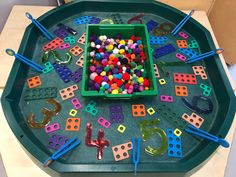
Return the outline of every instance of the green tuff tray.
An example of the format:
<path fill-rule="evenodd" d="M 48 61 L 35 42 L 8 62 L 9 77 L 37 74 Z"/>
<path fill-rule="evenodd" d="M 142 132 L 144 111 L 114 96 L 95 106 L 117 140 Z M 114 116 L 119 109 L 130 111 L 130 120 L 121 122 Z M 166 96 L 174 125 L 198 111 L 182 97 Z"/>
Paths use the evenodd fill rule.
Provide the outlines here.
<path fill-rule="evenodd" d="M 128 142 L 134 137 L 141 137 L 139 126 L 139 122 L 144 119 L 154 119 L 159 118 L 160 122 L 158 126 L 166 131 L 167 128 L 180 128 L 183 132 L 182 136 L 183 159 L 172 158 L 168 157 L 167 152 L 159 156 L 151 156 L 145 153 L 144 148 L 151 144 L 156 147 L 160 144 L 160 138 L 154 136 L 149 140 L 145 142 L 142 141 L 141 150 L 141 158 L 138 172 L 169 173 L 183 173 L 192 172 L 203 164 L 217 148 L 217 144 L 191 136 L 182 130 L 187 124 L 182 121 L 181 117 L 183 113 L 191 114 L 192 112 L 183 105 L 180 97 L 176 97 L 174 92 L 173 73 L 177 72 L 193 74 L 192 66 L 200 65 L 206 67 L 207 80 L 203 80 L 197 75 L 198 85 L 188 85 L 189 93 L 188 100 L 194 96 L 202 94 L 202 89 L 198 86 L 202 83 L 212 87 L 212 94 L 208 97 L 212 100 L 214 107 L 212 113 L 207 115 L 200 114 L 205 120 L 201 128 L 211 133 L 224 138 L 228 131 L 232 122 L 235 112 L 235 97 L 218 55 L 205 60 L 188 65 L 176 59 L 176 52 L 157 59 L 153 58 L 154 63 L 159 65 L 161 78 L 165 79 L 167 84 L 161 85 L 157 81 L 158 91 L 158 95 L 150 98 L 143 98 L 127 100 L 110 100 L 92 99 L 97 102 L 96 109 L 97 107 L 98 113 L 95 117 L 83 110 L 92 98 L 86 98 L 81 96 L 81 89 L 82 81 L 78 84 L 79 90 L 75 92 L 76 96 L 80 101 L 82 106 L 77 115 L 81 118 L 81 126 L 79 132 L 71 132 L 65 131 L 65 125 L 66 119 L 70 117 L 68 113 L 72 107 L 70 100 L 62 101 L 58 92 L 57 99 L 62 106 L 62 110 L 59 115 L 53 118 L 51 123 L 61 123 L 61 129 L 56 133 L 58 134 L 70 137 L 77 137 L 81 140 L 81 144 L 75 149 L 51 164 L 48 168 L 43 168 L 42 163 L 55 151 L 47 149 L 47 145 L 50 135 L 45 133 L 44 129 L 31 129 L 26 122 L 26 117 L 30 112 L 34 112 L 38 121 L 40 121 L 41 117 L 40 109 L 46 105 L 45 100 L 25 101 L 23 98 L 23 93 L 27 88 L 26 79 L 39 74 L 21 62 L 15 61 L 2 97 L 2 104 L 5 115 L 10 127 L 19 141 L 29 154 L 32 159 L 43 169 L 51 174 L 56 173 L 62 175 L 77 173 L 102 172 L 118 173 L 121 172 L 133 172 L 132 158 L 117 162 L 113 158 L 111 147 L 120 144 Z M 176 25 L 184 18 L 185 14 L 173 8 L 161 3 L 152 1 L 134 1 L 122 0 L 108 1 L 103 0 L 84 1 L 77 1 L 52 10 L 42 16 L 38 20 L 48 29 L 52 32 L 57 28 L 57 24 L 61 22 L 77 30 L 76 40 L 86 31 L 86 25 L 75 25 L 74 20 L 81 16 L 88 15 L 103 18 L 111 18 L 112 14 L 119 14 L 124 24 L 131 18 L 141 13 L 146 13 L 142 19 L 145 24 L 151 19 L 159 23 L 168 22 Z M 110 128 L 105 130 L 105 138 L 110 140 L 110 146 L 104 150 L 104 155 L 101 161 L 96 159 L 96 148 L 85 146 L 85 130 L 87 121 L 93 123 L 93 139 L 96 138 L 98 130 L 103 127 L 97 123 L 97 119 L 100 115 L 109 120 L 109 105 L 118 104 L 122 105 L 125 120 L 122 124 L 126 126 L 126 131 L 122 134 L 116 130 L 119 124 L 112 124 Z M 42 46 L 49 42 L 36 28 L 32 23 L 27 27 L 18 52 L 42 65 L 41 58 L 43 53 Z M 203 53 L 215 49 L 214 44 L 209 32 L 194 19 L 190 19 L 188 23 L 181 29 L 190 36 L 188 40 L 197 40 L 200 47 L 196 51 Z M 66 84 L 58 77 L 55 71 L 45 75 L 41 74 L 42 85 L 39 87 L 55 87 L 59 90 L 74 84 L 72 81 Z M 157 113 L 151 116 L 147 114 L 146 118 L 133 118 L 131 108 L 131 104 L 144 104 L 146 108 L 153 107 Z M 174 103 L 164 103 L 159 100 L 159 95 L 172 95 L 174 98 Z M 176 40 L 181 38 L 177 36 L 167 35 L 169 41 L 165 44 L 173 44 L 177 49 Z M 71 64 L 67 66 L 74 72 L 77 67 L 76 62 L 79 57 L 73 57 Z M 163 45 L 150 45 L 155 49 Z M 60 56 L 64 56 L 65 51 L 59 51 Z M 149 35 L 154 35 L 151 31 Z M 129 151 L 130 156 L 133 154 Z"/>

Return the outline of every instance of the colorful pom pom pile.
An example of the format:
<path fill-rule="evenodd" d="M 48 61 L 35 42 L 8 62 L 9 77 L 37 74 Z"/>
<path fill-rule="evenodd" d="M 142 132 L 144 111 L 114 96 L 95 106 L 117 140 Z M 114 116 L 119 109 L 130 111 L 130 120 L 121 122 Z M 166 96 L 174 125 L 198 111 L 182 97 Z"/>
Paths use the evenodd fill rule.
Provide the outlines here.
<path fill-rule="evenodd" d="M 140 37 L 132 36 L 128 39 L 123 39 L 121 35 L 117 34 L 115 39 L 102 35 L 98 37 L 94 35 L 89 37 L 90 43 L 90 54 L 89 52 L 90 60 L 90 64 L 89 68 L 90 76 L 89 86 L 90 90 L 96 90 L 103 93 L 110 94 L 131 94 L 134 92 L 141 92 L 144 90 L 149 90 L 150 83 L 147 77 L 147 73 L 145 69 L 144 64 L 146 57 L 145 53 L 143 52 L 143 48 L 142 41 Z"/>

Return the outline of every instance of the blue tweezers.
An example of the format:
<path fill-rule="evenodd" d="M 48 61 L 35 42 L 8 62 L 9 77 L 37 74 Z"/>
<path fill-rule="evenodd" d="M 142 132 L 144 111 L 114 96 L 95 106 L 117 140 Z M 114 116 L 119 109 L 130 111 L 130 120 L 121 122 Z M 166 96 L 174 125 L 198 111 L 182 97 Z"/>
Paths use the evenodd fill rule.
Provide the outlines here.
<path fill-rule="evenodd" d="M 173 29 L 171 33 L 174 35 L 176 35 L 179 31 L 189 19 L 190 19 L 194 12 L 194 10 L 192 10 L 189 14 L 185 16 L 183 20 Z"/>
<path fill-rule="evenodd" d="M 133 159 L 134 169 L 134 174 L 137 175 L 137 168 L 140 161 L 140 150 L 141 142 L 141 138 L 137 138 L 137 148 L 136 145 L 136 138 L 132 138 L 132 146 L 133 144 L 132 153 L 133 157 L 132 161 Z"/>
<path fill-rule="evenodd" d="M 54 38 L 53 34 L 52 34 L 40 23 L 35 19 L 33 17 L 30 13 L 26 12 L 26 17 L 31 20 L 34 25 L 46 36 L 49 40 L 53 40 Z"/>
<path fill-rule="evenodd" d="M 54 153 L 45 161 L 43 166 L 46 167 L 50 164 L 51 164 L 51 162 L 59 158 L 65 154 L 69 151 L 74 148 L 80 144 L 80 140 L 76 140 L 78 139 L 74 137 L 74 138 L 71 139 L 59 149 Z"/>
<path fill-rule="evenodd" d="M 213 135 L 207 132 L 194 127 L 195 126 L 190 125 L 189 124 L 187 129 L 184 130 L 189 133 L 200 137 L 211 141 L 215 142 L 224 147 L 227 148 L 230 146 L 228 142 L 226 140 Z"/>
<path fill-rule="evenodd" d="M 27 58 L 19 54 L 15 53 L 15 51 L 11 49 L 6 49 L 6 53 L 11 56 L 15 56 L 15 58 L 28 65 L 33 68 L 39 72 L 42 72 L 43 68 L 43 67 L 36 63 L 31 60 L 30 60 Z"/>
<path fill-rule="evenodd" d="M 187 63 L 192 63 L 196 61 L 202 60 L 211 56 L 215 56 L 214 55 L 222 53 L 224 50 L 223 48 L 220 48 L 218 49 L 204 53 L 190 58 L 185 61 Z"/>

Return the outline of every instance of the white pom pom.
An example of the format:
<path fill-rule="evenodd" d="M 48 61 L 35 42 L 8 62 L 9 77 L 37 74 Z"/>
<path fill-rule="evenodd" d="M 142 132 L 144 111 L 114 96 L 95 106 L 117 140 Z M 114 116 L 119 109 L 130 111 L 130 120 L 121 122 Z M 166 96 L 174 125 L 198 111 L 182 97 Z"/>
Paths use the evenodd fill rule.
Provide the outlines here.
<path fill-rule="evenodd" d="M 108 83 L 106 82 L 102 82 L 102 84 L 100 85 L 104 86 Z"/>
<path fill-rule="evenodd" d="M 90 51 L 90 56 L 93 57 L 94 57 L 95 53 L 93 50 L 91 53 Z"/>
<path fill-rule="evenodd" d="M 127 90 L 125 90 L 121 93 L 123 94 L 127 94 Z"/>
<path fill-rule="evenodd" d="M 95 47 L 95 43 L 93 42 L 91 42 L 90 46 L 93 47 Z"/>
<path fill-rule="evenodd" d="M 100 37 L 99 35 L 99 40 L 102 41 L 104 40 L 102 39 L 104 39 L 102 35 Z"/>
<path fill-rule="evenodd" d="M 113 53 L 116 54 L 120 53 L 119 52 L 119 49 L 115 48 L 114 50 L 113 48 Z"/>

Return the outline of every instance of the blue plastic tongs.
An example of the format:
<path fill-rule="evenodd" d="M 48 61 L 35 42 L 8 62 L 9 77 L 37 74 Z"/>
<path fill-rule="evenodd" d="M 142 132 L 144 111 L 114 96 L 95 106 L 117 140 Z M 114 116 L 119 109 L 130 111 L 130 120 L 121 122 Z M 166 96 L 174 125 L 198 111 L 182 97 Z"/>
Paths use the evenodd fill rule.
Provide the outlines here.
<path fill-rule="evenodd" d="M 173 29 L 171 33 L 174 35 L 176 35 L 181 28 L 183 27 L 186 22 L 190 19 L 194 12 L 194 10 L 192 10 L 189 14 L 185 16 L 183 20 Z"/>
<path fill-rule="evenodd" d="M 46 36 L 49 40 L 53 40 L 54 38 L 53 34 L 52 34 L 41 24 L 35 19 L 33 17 L 30 13 L 26 12 L 26 14 L 25 14 L 27 18 L 31 20 L 34 25 Z"/>
<path fill-rule="evenodd" d="M 207 132 L 194 127 L 195 126 L 189 125 L 188 124 L 188 128 L 184 130 L 187 132 L 194 135 L 201 137 L 205 139 L 210 140 L 217 143 L 222 146 L 226 148 L 228 148 L 230 146 L 228 142 L 226 140 L 213 135 Z"/>
<path fill-rule="evenodd" d="M 15 58 L 28 65 L 33 68 L 39 72 L 42 72 L 43 68 L 43 67 L 27 58 L 19 54 L 15 53 L 15 51 L 11 49 L 6 49 L 6 53 L 10 56 L 15 56 Z"/>
<path fill-rule="evenodd" d="M 202 60 L 211 56 L 213 56 L 217 54 L 221 54 L 224 50 L 223 48 L 218 48 L 218 49 L 207 52 L 196 56 L 190 58 L 185 61 L 187 63 L 192 63 L 196 61 Z"/>
<path fill-rule="evenodd" d="M 69 151 L 74 148 L 80 144 L 80 140 L 76 140 L 78 139 L 76 138 L 75 137 L 71 139 L 59 149 L 54 153 L 44 162 L 43 166 L 46 167 L 52 163 L 52 161 L 53 161 L 59 158 Z"/>
<path fill-rule="evenodd" d="M 132 146 L 133 144 L 132 152 L 133 158 L 132 158 L 134 166 L 134 174 L 137 175 L 137 168 L 140 161 L 140 150 L 141 142 L 141 138 L 137 138 L 137 148 L 136 145 L 136 138 L 132 138 Z"/>

